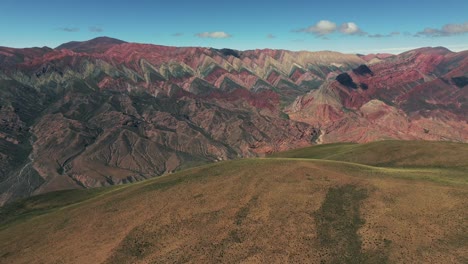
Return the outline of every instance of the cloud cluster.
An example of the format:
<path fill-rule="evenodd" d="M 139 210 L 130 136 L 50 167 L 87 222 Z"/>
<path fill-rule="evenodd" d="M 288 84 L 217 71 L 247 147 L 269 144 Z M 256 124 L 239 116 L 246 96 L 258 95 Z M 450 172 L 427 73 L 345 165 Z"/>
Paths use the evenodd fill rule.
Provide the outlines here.
<path fill-rule="evenodd" d="M 385 38 L 399 35 L 402 33 L 398 32 L 392 32 L 389 34 L 368 34 L 367 36 L 370 38 Z"/>
<path fill-rule="evenodd" d="M 58 28 L 56 29 L 62 31 L 67 32 L 79 32 L 80 30 L 79 28 L 73 27 L 60 27 L 62 28 Z"/>
<path fill-rule="evenodd" d="M 339 31 L 344 34 L 351 35 L 365 35 L 366 33 L 361 30 L 354 22 L 346 22 L 348 23 L 343 23 L 340 27 Z"/>
<path fill-rule="evenodd" d="M 319 37 L 323 37 L 327 35 L 331 34 L 337 31 L 343 34 L 348 35 L 365 35 L 366 33 L 362 31 L 356 23 L 352 22 L 348 22 L 341 24 L 339 28 L 336 23 L 328 20 L 321 20 L 314 25 L 304 28 L 293 30 L 293 32 L 301 32 L 310 33 L 315 35 Z"/>
<path fill-rule="evenodd" d="M 441 29 L 429 28 L 425 28 L 423 31 L 417 32 L 415 36 L 439 37 L 458 35 L 468 33 L 468 22 L 464 22 L 466 23 L 458 24 L 448 24 L 444 25 Z"/>
<path fill-rule="evenodd" d="M 386 38 L 396 36 L 402 34 L 400 32 L 392 32 L 388 34 L 383 34 L 379 33 L 375 34 L 369 34 L 361 30 L 357 24 L 353 22 L 349 22 L 343 23 L 338 27 L 336 23 L 328 20 L 320 20 L 315 24 L 306 28 L 297 29 L 291 31 L 296 32 L 301 32 L 310 33 L 315 35 L 323 39 L 327 39 L 327 35 L 337 32 L 341 33 L 345 35 L 349 35 L 366 36 L 370 38 Z M 415 34 L 412 34 L 407 32 L 403 33 L 404 36 L 410 36 L 412 35 L 416 37 L 426 36 L 427 37 L 441 37 L 459 35 L 468 33 L 468 22 L 458 24 L 447 24 L 440 28 L 431 28 L 429 27 Z"/>
<path fill-rule="evenodd" d="M 89 26 L 89 31 L 91 32 L 95 32 L 97 33 L 102 32 L 104 31 L 102 27 L 95 26 L 91 26 L 90 28 Z"/>
<path fill-rule="evenodd" d="M 390 35 L 376 34 L 369 34 L 368 37 L 371 38 L 379 38 L 390 37 Z"/>
<path fill-rule="evenodd" d="M 300 28 L 299 32 L 305 32 L 315 34 L 319 36 L 323 36 L 335 32 L 337 27 L 336 24 L 328 20 L 321 20 L 314 25 L 307 28 L 301 29 Z"/>
<path fill-rule="evenodd" d="M 233 37 L 231 35 L 225 32 L 220 31 L 218 32 L 204 32 L 196 34 L 194 35 L 200 38 L 209 38 L 220 39 Z"/>

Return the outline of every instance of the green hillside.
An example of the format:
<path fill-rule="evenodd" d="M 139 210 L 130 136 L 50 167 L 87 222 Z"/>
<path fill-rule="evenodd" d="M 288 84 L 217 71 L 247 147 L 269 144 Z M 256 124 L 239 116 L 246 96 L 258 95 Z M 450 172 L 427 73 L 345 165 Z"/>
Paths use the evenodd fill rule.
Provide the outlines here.
<path fill-rule="evenodd" d="M 273 154 L 269 157 L 298 158 L 323 159 L 350 162 L 382 167 L 444 167 L 448 168 L 459 167 L 468 167 L 468 144 L 448 142 L 408 141 L 400 141 L 391 140 L 387 141 L 380 141 L 363 144 L 345 143 L 328 144 L 309 147 Z"/>
<path fill-rule="evenodd" d="M 313 147 L 276 154 L 268 158 L 235 160 L 206 165 L 138 183 L 98 189 L 62 191 L 33 197 L 10 204 L 0 209 L 0 263 L 259 263 L 463 263 L 468 261 L 466 220 L 468 216 L 468 176 L 466 168 L 467 144 L 385 141 L 367 144 L 336 144 Z"/>

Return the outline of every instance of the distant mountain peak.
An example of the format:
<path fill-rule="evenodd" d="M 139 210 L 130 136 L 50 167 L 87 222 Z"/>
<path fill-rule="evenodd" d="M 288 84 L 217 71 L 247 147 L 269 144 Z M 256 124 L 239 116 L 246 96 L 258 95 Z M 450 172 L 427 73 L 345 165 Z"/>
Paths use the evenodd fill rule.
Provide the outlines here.
<path fill-rule="evenodd" d="M 424 47 L 412 50 L 402 53 L 403 54 L 419 53 L 434 54 L 447 55 L 445 54 L 453 53 L 452 51 L 446 48 L 441 46 L 436 46 L 438 47 Z"/>
<path fill-rule="evenodd" d="M 117 39 L 103 36 L 99 37 L 90 40 L 84 41 L 73 41 L 62 44 L 54 49 L 60 50 L 65 49 L 71 50 L 77 52 L 103 52 L 113 46 L 123 44 L 128 42 Z"/>

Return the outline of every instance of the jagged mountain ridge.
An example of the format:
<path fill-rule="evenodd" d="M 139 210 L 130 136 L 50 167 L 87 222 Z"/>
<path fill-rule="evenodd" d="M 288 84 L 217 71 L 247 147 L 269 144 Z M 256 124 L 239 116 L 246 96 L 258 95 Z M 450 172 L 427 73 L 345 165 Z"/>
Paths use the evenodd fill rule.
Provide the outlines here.
<path fill-rule="evenodd" d="M 0 203 L 32 194 L 67 188 L 83 188 L 136 181 L 195 164 L 239 157 L 246 157 L 313 144 L 318 140 L 322 142 L 345 141 L 367 141 L 389 137 L 466 141 L 466 89 L 463 81 L 468 71 L 466 53 L 454 53 L 437 49 L 419 50 L 396 56 L 379 56 L 380 62 L 367 65 L 372 74 L 356 72 L 367 61 L 356 55 L 327 52 L 294 52 L 283 50 L 259 50 L 241 51 L 205 48 L 182 48 L 143 44 L 129 43 L 109 38 L 98 38 L 90 41 L 66 43 L 54 49 L 46 48 L 16 49 L 0 47 L 0 163 Z M 435 88 L 432 84 L 440 86 L 438 93 L 451 100 L 443 104 L 431 97 L 431 102 L 419 102 L 418 95 Z M 386 122 L 411 125 L 423 122 L 418 128 L 396 133 L 384 126 Z M 346 72 L 350 83 L 357 83 L 356 87 L 347 87 L 334 79 Z M 453 132 L 453 136 L 434 132 L 448 128 Z M 431 122 L 432 114 L 442 118 L 443 122 Z M 365 132 L 371 123 L 374 128 L 370 133 Z M 373 125 L 379 119 L 382 125 Z"/>

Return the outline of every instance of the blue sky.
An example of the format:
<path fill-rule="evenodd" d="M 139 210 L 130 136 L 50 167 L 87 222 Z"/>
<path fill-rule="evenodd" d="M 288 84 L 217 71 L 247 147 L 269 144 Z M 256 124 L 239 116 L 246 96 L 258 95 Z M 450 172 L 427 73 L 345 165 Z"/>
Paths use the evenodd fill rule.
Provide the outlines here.
<path fill-rule="evenodd" d="M 468 1 L 464 0 L 425 1 L 397 0 L 377 1 L 361 1 L 357 0 L 341 1 L 244 1 L 189 1 L 185 0 L 153 1 L 104 1 L 94 0 L 68 1 L 64 0 L 36 1 L 2 0 L 0 7 L 0 46 L 21 47 L 44 46 L 55 47 L 62 43 L 74 40 L 85 40 L 100 36 L 108 36 L 131 42 L 149 43 L 174 46 L 198 46 L 222 48 L 226 47 L 240 50 L 263 48 L 298 50 L 332 50 L 353 53 L 365 53 L 384 52 L 397 53 L 418 47 L 429 46 L 445 46 L 455 51 L 468 49 Z"/>

